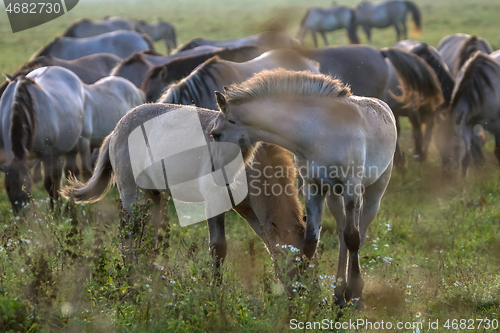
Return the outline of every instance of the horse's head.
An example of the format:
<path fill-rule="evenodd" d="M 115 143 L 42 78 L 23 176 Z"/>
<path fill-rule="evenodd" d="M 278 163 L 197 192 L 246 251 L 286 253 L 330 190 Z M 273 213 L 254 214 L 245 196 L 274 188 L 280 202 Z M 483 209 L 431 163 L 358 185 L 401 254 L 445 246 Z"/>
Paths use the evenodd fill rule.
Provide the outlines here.
<path fill-rule="evenodd" d="M 30 165 L 24 161 L 20 161 L 15 158 L 9 165 L 2 168 L 5 173 L 5 179 L 4 183 L 8 196 L 13 208 L 14 213 L 18 213 L 23 206 L 30 201 L 30 194 L 32 182 L 30 172 Z"/>
<path fill-rule="evenodd" d="M 446 176 L 452 176 L 456 171 L 468 153 L 468 146 L 467 141 L 470 142 L 465 134 L 463 129 L 461 129 L 459 125 L 455 123 L 453 115 L 448 111 L 444 111 L 438 118 L 435 139 L 436 145 L 442 160 L 442 165 L 443 171 Z"/>
<path fill-rule="evenodd" d="M 248 127 L 242 125 L 241 119 L 238 118 L 234 111 L 239 105 L 231 104 L 227 101 L 223 94 L 215 92 L 217 103 L 220 110 L 221 111 L 216 120 L 213 128 L 211 134 L 215 141 L 227 142 L 231 142 L 238 145 L 241 149 L 244 160 L 246 161 L 251 157 L 257 143 L 251 141 Z"/>

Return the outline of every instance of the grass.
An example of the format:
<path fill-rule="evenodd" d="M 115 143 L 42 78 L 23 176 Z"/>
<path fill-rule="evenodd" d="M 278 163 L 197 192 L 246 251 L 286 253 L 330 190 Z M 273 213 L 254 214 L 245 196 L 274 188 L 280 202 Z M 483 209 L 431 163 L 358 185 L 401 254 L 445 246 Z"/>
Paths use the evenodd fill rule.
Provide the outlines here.
<path fill-rule="evenodd" d="M 39 183 L 33 192 L 34 201 L 25 217 L 14 217 L 4 189 L 0 193 L 0 332 L 278 332 L 290 330 L 290 320 L 307 321 L 336 320 L 342 322 L 360 319 L 390 322 L 423 322 L 423 331 L 428 331 L 428 323 L 439 320 L 439 328 L 434 332 L 447 332 L 454 329 L 443 327 L 447 319 L 498 319 L 500 308 L 500 193 L 498 164 L 492 153 L 493 147 L 491 139 L 486 146 L 487 163 L 482 169 L 472 171 L 467 180 L 450 185 L 442 179 L 438 156 L 433 148 L 428 162 L 421 164 L 407 157 L 408 169 L 405 174 L 394 172 L 379 213 L 369 229 L 368 238 L 361 252 L 365 286 L 366 311 L 356 313 L 350 306 L 342 314 L 333 304 L 333 284 L 338 255 L 334 221 L 329 212 L 325 213 L 320 248 L 309 274 L 303 280 L 308 290 L 290 302 L 274 274 L 274 266 L 261 241 L 241 217 L 232 211 L 227 213 L 228 256 L 223 268 L 224 281 L 220 287 L 213 284 L 212 264 L 208 250 L 208 230 L 204 222 L 181 229 L 170 202 L 170 223 L 161 230 L 159 248 L 152 250 L 149 237 L 135 243 L 140 254 L 138 265 L 130 266 L 121 261 L 120 246 L 118 192 L 114 188 L 104 200 L 94 205 L 72 206 L 60 215 L 49 210 L 45 192 Z M 12 34 L 4 10 L 0 15 L 0 71 L 13 72 L 37 50 L 61 32 L 73 21 L 85 17 L 98 19 L 108 14 L 153 20 L 160 16 L 176 25 L 181 43 L 200 36 L 217 39 L 234 38 L 256 33 L 277 22 L 293 35 L 308 4 L 298 0 L 282 0 L 242 2 L 223 0 L 213 2 L 205 0 L 165 1 L 153 0 L 146 3 L 137 1 L 81 1 L 75 9 L 63 17 L 31 30 Z M 416 1 L 423 11 L 423 41 L 435 46 L 444 35 L 459 32 L 477 34 L 489 40 L 495 50 L 500 46 L 498 15 L 500 3 L 493 0 L 466 1 L 438 0 Z M 388 47 L 395 41 L 395 31 L 388 29 L 374 31 L 374 47 Z M 404 123 L 402 143 L 407 156 L 411 156 L 412 143 L 409 125 Z M 344 31 L 329 34 L 331 44 L 347 43 Z M 139 222 L 148 222 L 147 207 L 137 206 L 143 217 Z M 314 2 L 319 6 L 329 6 L 330 0 Z M 483 332 L 475 322 L 473 331 Z M 163 52 L 165 47 L 157 42 L 158 49 Z M 353 5 L 349 0 L 338 3 Z M 398 331 L 414 332 L 411 328 Z"/>

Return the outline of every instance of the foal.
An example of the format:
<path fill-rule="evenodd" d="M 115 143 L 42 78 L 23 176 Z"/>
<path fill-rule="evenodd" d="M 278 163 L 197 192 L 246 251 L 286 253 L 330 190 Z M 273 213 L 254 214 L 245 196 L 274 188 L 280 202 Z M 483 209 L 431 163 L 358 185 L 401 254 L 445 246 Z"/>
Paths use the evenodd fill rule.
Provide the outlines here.
<path fill-rule="evenodd" d="M 340 81 L 324 75 L 316 75 L 309 72 L 295 72 L 280 69 L 272 71 L 262 71 L 241 84 L 235 84 L 225 88 L 225 95 L 215 92 L 220 112 L 211 134 L 216 141 L 233 142 L 249 142 L 251 147 L 261 142 L 274 143 L 294 153 L 299 172 L 304 180 L 304 195 L 307 212 L 307 221 L 303 253 L 309 258 L 313 256 L 319 240 L 325 197 L 329 208 L 336 220 L 340 247 L 337 278 L 338 282 L 335 294 L 338 305 L 345 306 L 345 300 L 357 299 L 357 309 L 363 308 L 361 299 L 363 284 L 359 262 L 359 249 L 365 238 L 368 226 L 378 211 L 381 198 L 389 182 L 396 142 L 396 129 L 394 117 L 388 105 L 378 99 L 353 96 L 348 87 L 342 85 Z M 346 284 L 347 254 L 349 250 L 349 272 Z"/>

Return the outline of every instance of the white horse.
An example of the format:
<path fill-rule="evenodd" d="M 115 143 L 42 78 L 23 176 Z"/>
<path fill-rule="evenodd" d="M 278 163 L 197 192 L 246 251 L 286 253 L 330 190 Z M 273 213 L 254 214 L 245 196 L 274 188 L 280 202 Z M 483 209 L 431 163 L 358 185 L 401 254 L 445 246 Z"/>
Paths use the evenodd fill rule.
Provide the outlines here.
<path fill-rule="evenodd" d="M 38 68 L 25 76 L 21 75 L 8 85 L 0 101 L 1 126 L 6 162 L 1 168 L 5 173 L 5 186 L 14 211 L 19 211 L 30 199 L 29 194 L 31 186 L 31 180 L 29 170 L 30 160 L 37 158 L 41 159 L 45 172 L 45 179 L 44 184 L 53 204 L 53 200 L 57 200 L 62 170 L 59 158 L 76 149 L 81 148 L 90 140 L 90 134 L 84 132 L 85 110 L 85 94 L 84 87 L 80 79 L 72 72 L 64 68 L 55 66 Z M 82 151 L 82 162 L 90 164 L 90 154 L 88 149 Z"/>
<path fill-rule="evenodd" d="M 394 117 L 388 105 L 379 99 L 353 96 L 348 87 L 342 85 L 340 81 L 324 75 L 316 75 L 309 72 L 293 72 L 280 69 L 261 72 L 241 84 L 234 84 L 225 88 L 225 95 L 216 91 L 216 99 L 221 112 L 212 131 L 214 140 L 234 143 L 246 141 L 254 148 L 260 141 L 276 144 L 292 152 L 295 156 L 299 172 L 305 183 L 304 192 L 307 214 L 304 254 L 309 258 L 313 256 L 319 240 L 325 197 L 329 208 L 336 220 L 340 247 L 336 290 L 335 295 L 340 306 L 345 304 L 344 298 L 359 300 L 357 307 L 362 308 L 361 298 L 363 285 L 359 262 L 359 249 L 365 238 L 368 226 L 378 211 L 381 199 L 389 182 L 397 137 Z M 349 250 L 349 273 L 346 281 L 347 254 Z"/>
<path fill-rule="evenodd" d="M 67 169 L 77 174 L 76 155 L 80 152 L 83 175 L 88 179 L 91 174 L 91 149 L 99 147 L 106 136 L 113 130 L 117 123 L 128 111 L 144 102 L 144 94 L 129 81 L 118 77 L 110 77 L 104 78 L 91 85 L 84 84 L 73 72 L 59 66 L 39 67 L 25 76 L 21 75 L 8 85 L 0 102 L 0 117 L 2 122 L 0 127 L 1 147 L 4 152 L 1 162 L 6 164 L 0 166 L 1 170 L 6 172 L 6 188 L 15 211 L 19 210 L 29 199 L 28 195 L 31 184 L 29 173 L 30 159 L 40 159 L 45 168 L 45 186 L 52 200 L 57 200 L 62 167 L 60 157 L 67 157 Z M 23 185 L 26 190 L 22 190 Z"/>

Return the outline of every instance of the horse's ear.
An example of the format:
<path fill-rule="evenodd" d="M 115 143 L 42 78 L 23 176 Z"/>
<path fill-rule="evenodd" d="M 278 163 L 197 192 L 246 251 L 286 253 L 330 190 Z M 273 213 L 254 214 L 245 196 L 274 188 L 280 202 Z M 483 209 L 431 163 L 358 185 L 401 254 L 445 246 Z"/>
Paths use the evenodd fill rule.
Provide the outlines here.
<path fill-rule="evenodd" d="M 215 93 L 217 104 L 220 110 L 223 114 L 226 114 L 227 106 L 227 102 L 224 95 L 221 93 L 217 91 L 215 91 Z"/>
<path fill-rule="evenodd" d="M 5 76 L 6 80 L 9 82 L 13 81 L 12 75 L 11 77 L 9 74 L 8 74 L 4 72 L 2 72 L 3 76 Z"/>

